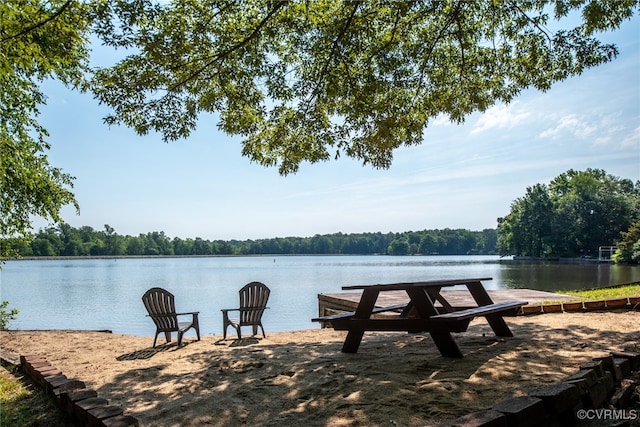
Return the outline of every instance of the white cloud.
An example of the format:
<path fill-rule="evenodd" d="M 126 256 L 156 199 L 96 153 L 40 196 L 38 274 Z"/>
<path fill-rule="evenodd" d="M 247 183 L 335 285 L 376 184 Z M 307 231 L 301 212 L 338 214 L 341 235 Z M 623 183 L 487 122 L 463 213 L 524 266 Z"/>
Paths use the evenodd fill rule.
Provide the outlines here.
<path fill-rule="evenodd" d="M 622 149 L 631 148 L 636 148 L 640 147 L 640 127 L 636 127 L 633 131 L 622 140 L 620 144 Z"/>
<path fill-rule="evenodd" d="M 591 137 L 597 131 L 598 127 L 586 120 L 582 117 L 575 114 L 570 114 L 560 118 L 555 126 L 547 129 L 540 134 L 541 138 L 559 139 L 564 134 L 568 134 L 581 139 L 585 139 Z"/>
<path fill-rule="evenodd" d="M 475 134 L 495 128 L 511 128 L 523 122 L 531 114 L 518 108 L 517 109 L 518 102 L 516 101 L 509 106 L 502 104 L 491 107 L 487 111 L 482 114 L 473 127 L 470 134 Z"/>
<path fill-rule="evenodd" d="M 594 144 L 597 145 L 602 145 L 602 146 L 611 144 L 613 140 L 611 137 L 612 136 L 605 135 L 607 136 L 602 136 L 598 137 L 594 140 Z"/>
<path fill-rule="evenodd" d="M 625 149 L 637 147 L 640 143 L 640 127 L 631 128 L 629 118 L 616 113 L 603 116 L 593 116 L 572 114 L 568 114 L 555 119 L 551 118 L 546 120 L 556 123 L 539 133 L 539 138 L 553 140 L 563 139 L 584 140 L 591 142 L 594 146 L 608 146 L 614 149 Z M 630 121 L 634 126 L 637 122 L 637 118 Z"/>

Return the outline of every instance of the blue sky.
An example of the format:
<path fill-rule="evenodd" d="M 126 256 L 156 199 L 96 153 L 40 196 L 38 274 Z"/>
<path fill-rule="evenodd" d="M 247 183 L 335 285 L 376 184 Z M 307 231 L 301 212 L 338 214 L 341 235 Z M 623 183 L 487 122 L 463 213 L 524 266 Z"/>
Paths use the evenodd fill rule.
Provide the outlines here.
<path fill-rule="evenodd" d="M 187 140 L 164 144 L 158 135 L 140 136 L 124 127 L 108 128 L 101 120 L 108 112 L 87 94 L 74 93 L 51 81 L 45 84 L 48 102 L 41 109 L 40 122 L 49 130 L 52 149 L 48 153 L 51 164 L 76 177 L 74 191 L 81 208 L 79 217 L 72 208 L 63 208 L 63 220 L 75 227 L 87 225 L 100 230 L 107 223 L 123 236 L 163 230 L 169 237 L 238 240 L 335 233 L 396 232 L 450 227 L 477 230 L 496 227 L 496 218 L 508 214 L 512 201 L 525 194 L 527 186 L 547 182 L 570 169 L 599 168 L 621 178 L 640 180 L 640 20 L 637 16 L 614 33 L 605 36 L 607 41 L 617 43 L 620 53 L 615 61 L 587 71 L 582 75 L 556 84 L 549 92 L 526 91 L 509 105 L 499 104 L 482 113 L 469 116 L 463 125 L 450 124 L 445 118 L 434 121 L 426 131 L 423 145 L 396 150 L 390 170 L 376 170 L 345 157 L 336 161 L 302 166 L 297 174 L 282 178 L 275 168 L 263 168 L 241 155 L 240 140 L 217 131 L 215 117 L 203 117 L 196 132 Z M 34 219 L 35 230 L 46 225 L 45 221 Z"/>

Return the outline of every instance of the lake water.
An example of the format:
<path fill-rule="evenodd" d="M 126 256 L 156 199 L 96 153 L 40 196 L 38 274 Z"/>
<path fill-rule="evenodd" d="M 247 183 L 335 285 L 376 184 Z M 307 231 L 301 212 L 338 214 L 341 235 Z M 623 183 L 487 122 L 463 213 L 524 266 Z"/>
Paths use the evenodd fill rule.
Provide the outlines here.
<path fill-rule="evenodd" d="M 341 293 L 341 286 L 476 277 L 493 277 L 485 286 L 490 289 L 525 288 L 551 291 L 599 287 L 640 281 L 640 267 L 593 264 L 530 263 L 500 259 L 496 256 L 422 256 L 408 257 L 378 256 L 265 256 L 261 257 L 239 257 L 37 260 L 10 261 L 4 264 L 0 273 L 1 300 L 10 302 L 10 307 L 20 311 L 16 320 L 8 325 L 12 329 L 108 329 L 116 333 L 153 337 L 155 329 L 144 308 L 140 297 L 146 290 L 154 286 L 162 287 L 175 294 L 177 311 L 200 311 L 201 334 L 222 334 L 222 319 L 220 309 L 238 307 L 238 289 L 248 282 L 261 281 L 271 288 L 270 308 L 263 317 L 266 333 L 319 327 L 311 318 L 317 315 L 317 293 Z"/>

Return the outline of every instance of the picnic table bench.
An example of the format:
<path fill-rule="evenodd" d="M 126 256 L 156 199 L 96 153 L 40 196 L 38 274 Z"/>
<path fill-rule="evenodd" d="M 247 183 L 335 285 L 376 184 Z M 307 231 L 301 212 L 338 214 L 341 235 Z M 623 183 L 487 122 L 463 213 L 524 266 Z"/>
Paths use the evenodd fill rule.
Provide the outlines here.
<path fill-rule="evenodd" d="M 450 333 L 466 331 L 472 319 L 479 317 L 485 317 L 496 336 L 505 337 L 513 336 L 503 317 L 517 312 L 527 301 L 511 301 L 494 303 L 481 283 L 493 278 L 473 278 L 448 280 L 370 285 L 344 286 L 343 290 L 362 290 L 362 295 L 355 311 L 313 318 L 312 321 L 328 323 L 335 329 L 349 331 L 341 351 L 348 353 L 357 353 L 365 331 L 406 331 L 411 333 L 428 332 L 442 355 L 446 357 L 462 357 L 462 353 Z M 442 288 L 465 285 L 478 306 L 471 307 L 453 307 L 441 292 Z M 380 292 L 404 290 L 410 298 L 408 303 L 381 307 L 375 306 Z M 393 311 L 399 312 L 397 316 L 373 317 L 373 315 Z"/>

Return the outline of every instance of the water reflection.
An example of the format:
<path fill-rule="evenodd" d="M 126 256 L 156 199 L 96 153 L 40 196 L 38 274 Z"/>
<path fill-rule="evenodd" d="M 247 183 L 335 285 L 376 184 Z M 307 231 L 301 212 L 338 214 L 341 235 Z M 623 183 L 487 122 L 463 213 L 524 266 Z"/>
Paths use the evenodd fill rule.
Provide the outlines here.
<path fill-rule="evenodd" d="M 527 288 L 547 291 L 570 290 L 597 288 L 636 282 L 640 281 L 640 267 L 592 263 L 538 263 L 510 262 L 503 265 L 500 279 L 505 288 Z"/>

